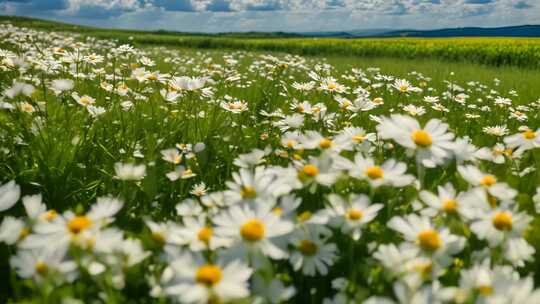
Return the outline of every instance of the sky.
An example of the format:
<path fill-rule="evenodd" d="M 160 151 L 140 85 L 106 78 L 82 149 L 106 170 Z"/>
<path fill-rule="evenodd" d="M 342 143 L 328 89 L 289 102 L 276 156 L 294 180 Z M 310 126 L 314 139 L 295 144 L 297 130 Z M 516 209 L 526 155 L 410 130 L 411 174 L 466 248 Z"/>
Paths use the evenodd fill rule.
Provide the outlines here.
<path fill-rule="evenodd" d="M 528 24 L 540 24 L 540 0 L 0 0 L 0 15 L 16 15 L 36 17 L 79 24 L 104 27 L 155 30 L 160 29 L 189 32 L 271 31 L 302 32 L 341 31 L 372 29 L 430 29 L 472 26 L 491 27 Z"/>

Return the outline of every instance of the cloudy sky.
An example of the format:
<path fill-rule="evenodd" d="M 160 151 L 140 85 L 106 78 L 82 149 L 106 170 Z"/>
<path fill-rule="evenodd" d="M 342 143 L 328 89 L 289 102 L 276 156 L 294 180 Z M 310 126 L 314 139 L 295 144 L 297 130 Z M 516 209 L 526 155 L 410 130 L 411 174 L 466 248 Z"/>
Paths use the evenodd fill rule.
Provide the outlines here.
<path fill-rule="evenodd" d="M 0 0 L 0 14 L 31 16 L 81 24 L 108 27 L 206 32 L 241 31 L 336 31 L 344 30 L 400 28 L 429 29 L 449 27 L 476 26 L 500 26 L 524 24 L 540 24 L 540 0 Z"/>

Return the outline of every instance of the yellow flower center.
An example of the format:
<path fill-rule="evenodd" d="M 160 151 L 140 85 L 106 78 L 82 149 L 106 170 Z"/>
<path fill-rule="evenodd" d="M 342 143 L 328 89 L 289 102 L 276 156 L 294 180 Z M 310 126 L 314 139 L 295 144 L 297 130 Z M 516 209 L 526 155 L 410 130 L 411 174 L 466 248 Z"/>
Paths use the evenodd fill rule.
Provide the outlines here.
<path fill-rule="evenodd" d="M 281 209 L 283 208 L 277 207 L 276 207 L 272 209 L 272 212 L 278 216 L 280 216 L 281 215 L 283 210 Z"/>
<path fill-rule="evenodd" d="M 302 212 L 302 213 L 297 216 L 299 217 L 297 217 L 300 222 L 304 222 L 309 220 L 312 216 L 312 213 L 309 211 L 306 211 Z"/>
<path fill-rule="evenodd" d="M 295 140 L 289 139 L 285 144 L 286 147 L 289 148 L 293 148 L 296 144 L 297 142 Z"/>
<path fill-rule="evenodd" d="M 46 212 L 43 217 L 46 221 L 52 221 L 58 215 L 56 210 L 52 209 Z"/>
<path fill-rule="evenodd" d="M 24 227 L 20 230 L 19 235 L 19 240 L 21 240 L 25 238 L 29 234 L 29 230 L 25 227 Z"/>
<path fill-rule="evenodd" d="M 298 248 L 300 252 L 304 255 L 309 256 L 313 256 L 317 253 L 318 249 L 318 246 L 313 242 L 309 240 L 301 240 L 298 245 Z"/>
<path fill-rule="evenodd" d="M 21 110 L 28 113 L 34 112 L 34 108 L 31 104 L 27 103 L 22 103 L 21 106 Z"/>
<path fill-rule="evenodd" d="M 426 131 L 422 130 L 417 130 L 412 133 L 411 137 L 414 142 L 417 146 L 424 147 L 428 147 L 432 145 L 432 139 L 430 135 Z"/>
<path fill-rule="evenodd" d="M 489 187 L 497 183 L 497 180 L 495 176 L 491 175 L 486 175 L 480 180 L 480 184 L 486 187 Z"/>
<path fill-rule="evenodd" d="M 302 171 L 304 174 L 310 177 L 314 177 L 318 175 L 319 171 L 317 167 L 314 165 L 308 164 L 304 166 L 303 165 Z"/>
<path fill-rule="evenodd" d="M 488 193 L 487 196 L 487 200 L 489 204 L 492 208 L 496 208 L 498 206 L 498 202 L 497 198 L 492 195 Z"/>
<path fill-rule="evenodd" d="M 205 227 L 201 229 L 200 229 L 197 235 L 198 240 L 199 240 L 207 245 L 208 245 L 213 234 L 213 232 L 211 228 L 209 227 Z"/>
<path fill-rule="evenodd" d="M 384 176 L 384 172 L 382 168 L 378 166 L 372 166 L 374 167 L 370 167 L 365 170 L 365 174 L 371 179 L 373 179 L 373 180 L 382 178 Z"/>
<path fill-rule="evenodd" d="M 511 230 L 512 228 L 512 217 L 510 213 L 508 212 L 497 212 L 493 217 L 492 221 L 494 226 L 499 230 Z"/>
<path fill-rule="evenodd" d="M 349 209 L 346 215 L 348 219 L 356 221 L 361 219 L 363 217 L 363 213 L 361 210 L 355 209 Z"/>
<path fill-rule="evenodd" d="M 208 264 L 202 266 L 197 269 L 196 274 L 196 281 L 201 284 L 203 284 L 209 287 L 213 286 L 219 282 L 221 280 L 222 274 L 221 268 L 215 265 Z"/>
<path fill-rule="evenodd" d="M 330 148 L 332 145 L 333 144 L 331 140 L 327 138 L 324 138 L 320 140 L 319 145 L 320 148 L 325 149 Z"/>
<path fill-rule="evenodd" d="M 67 225 L 68 228 L 70 232 L 74 234 L 78 234 L 92 225 L 92 221 L 86 216 L 76 216 L 70 220 Z"/>
<path fill-rule="evenodd" d="M 249 186 L 243 186 L 240 192 L 241 197 L 245 199 L 251 199 L 256 197 L 257 193 L 255 189 L 253 187 Z"/>
<path fill-rule="evenodd" d="M 438 249 L 441 245 L 441 240 L 438 232 L 432 229 L 428 229 L 428 230 L 421 231 L 418 235 L 418 239 L 420 246 L 421 247 L 425 250 L 430 251 L 434 251 Z"/>
<path fill-rule="evenodd" d="M 457 210 L 457 204 L 456 200 L 450 199 L 443 201 L 442 209 L 447 213 L 455 213 Z"/>
<path fill-rule="evenodd" d="M 37 273 L 41 275 L 45 275 L 48 271 L 48 267 L 44 262 L 40 261 L 38 261 L 35 265 L 35 269 Z"/>
<path fill-rule="evenodd" d="M 158 232 L 157 231 L 152 233 L 152 237 L 155 241 L 161 245 L 165 244 L 166 242 L 166 237 L 162 234 L 164 233 Z"/>
<path fill-rule="evenodd" d="M 409 87 L 408 85 L 400 85 L 399 88 L 400 91 L 404 92 L 408 91 Z"/>
<path fill-rule="evenodd" d="M 523 131 L 522 136 L 526 139 L 531 140 L 535 138 L 536 137 L 536 133 L 535 132 L 531 130 L 528 130 L 524 132 Z"/>
<path fill-rule="evenodd" d="M 264 225 L 260 220 L 256 219 L 253 219 L 246 222 L 241 226 L 240 233 L 244 240 L 251 242 L 255 242 L 260 240 L 264 237 L 265 233 L 265 229 Z"/>
<path fill-rule="evenodd" d="M 433 264 L 430 262 L 423 262 L 416 264 L 413 267 L 413 269 L 424 277 L 428 277 L 431 272 L 432 272 L 433 268 Z"/>
<path fill-rule="evenodd" d="M 79 99 L 79 102 L 84 105 L 90 105 L 94 103 L 94 101 L 90 98 L 86 96 L 84 96 Z"/>
<path fill-rule="evenodd" d="M 358 134 L 359 135 L 354 135 L 352 138 L 353 141 L 358 142 L 363 142 L 365 140 L 365 136 Z"/>
<path fill-rule="evenodd" d="M 488 296 L 492 294 L 493 290 L 493 288 L 491 286 L 487 285 L 482 285 L 477 288 L 477 289 L 480 294 L 484 296 Z"/>
<path fill-rule="evenodd" d="M 373 103 L 378 104 L 382 104 L 384 103 L 384 99 L 380 97 L 376 97 L 378 98 L 374 98 L 372 101 Z"/>
<path fill-rule="evenodd" d="M 333 90 L 337 88 L 337 84 L 332 82 L 329 82 L 327 85 L 327 86 L 329 90 Z"/>
<path fill-rule="evenodd" d="M 154 74 L 149 74 L 147 77 L 148 80 L 153 80 L 151 81 L 157 80 L 157 76 Z"/>

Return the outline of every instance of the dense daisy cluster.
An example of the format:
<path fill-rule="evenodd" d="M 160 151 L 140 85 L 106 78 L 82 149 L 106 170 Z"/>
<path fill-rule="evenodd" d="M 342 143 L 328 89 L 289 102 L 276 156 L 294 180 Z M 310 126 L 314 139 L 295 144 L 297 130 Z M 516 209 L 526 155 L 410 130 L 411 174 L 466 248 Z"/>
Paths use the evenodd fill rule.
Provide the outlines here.
<path fill-rule="evenodd" d="M 182 51 L 162 48 L 139 49 L 114 41 L 57 33 L 46 33 L 0 24 L 0 142 L 0 217 L 0 244 L 8 273 L 3 275 L 10 298 L 35 300 L 41 303 L 89 303 L 165 302 L 180 303 L 308 303 L 540 303 L 538 269 L 540 193 L 540 101 L 521 100 L 516 91 L 499 91 L 500 81 L 459 83 L 451 77 L 437 85 L 427 76 L 413 71 L 405 79 L 383 73 L 378 68 L 339 70 L 325 61 L 287 55 Z"/>

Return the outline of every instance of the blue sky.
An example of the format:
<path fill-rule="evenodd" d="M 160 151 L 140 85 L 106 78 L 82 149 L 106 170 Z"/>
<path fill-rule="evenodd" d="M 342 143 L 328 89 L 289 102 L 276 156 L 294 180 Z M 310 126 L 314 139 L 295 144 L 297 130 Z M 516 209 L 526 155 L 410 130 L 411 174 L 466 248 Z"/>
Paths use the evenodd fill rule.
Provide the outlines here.
<path fill-rule="evenodd" d="M 429 29 L 449 27 L 476 26 L 501 26 L 523 24 L 540 24 L 540 0 L 0 0 L 0 14 L 30 16 L 95 26 L 154 30 L 158 29 L 204 32 L 243 31 L 333 31 L 363 29 L 400 28 Z"/>

